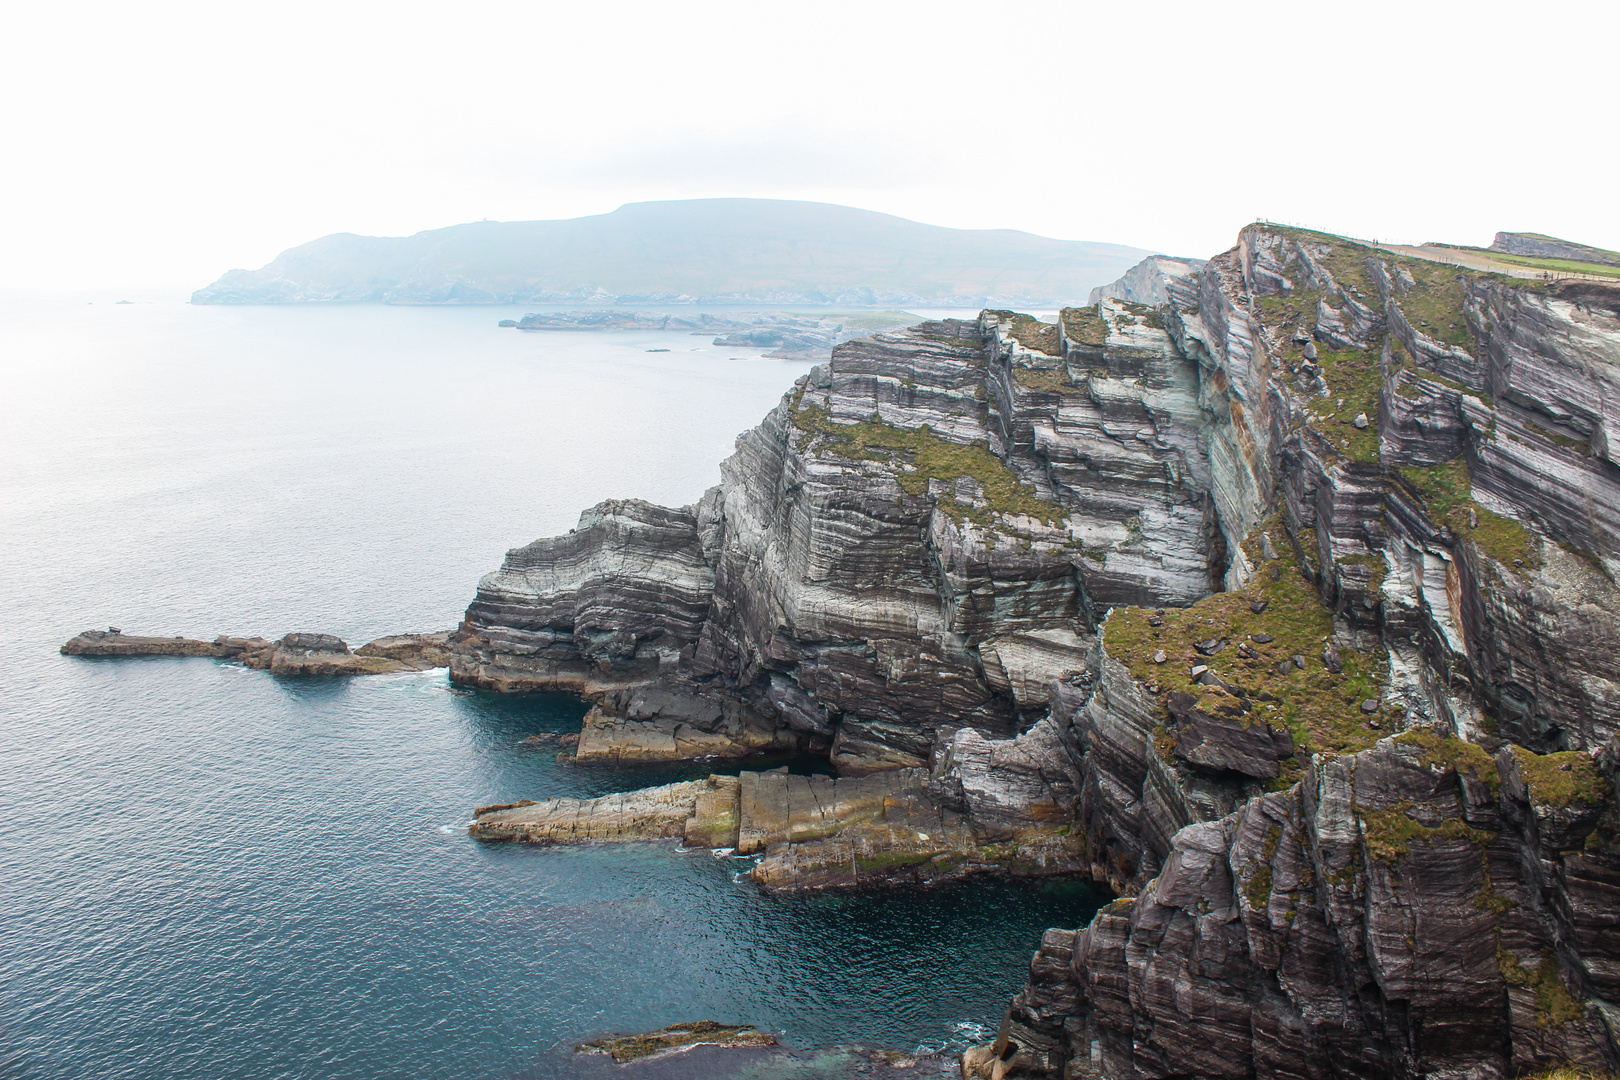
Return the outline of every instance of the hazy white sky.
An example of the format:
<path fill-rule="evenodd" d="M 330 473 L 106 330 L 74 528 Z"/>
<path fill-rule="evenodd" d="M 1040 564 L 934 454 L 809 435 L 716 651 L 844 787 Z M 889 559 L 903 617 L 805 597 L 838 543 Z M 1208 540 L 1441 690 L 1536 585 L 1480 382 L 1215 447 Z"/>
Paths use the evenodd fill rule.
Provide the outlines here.
<path fill-rule="evenodd" d="M 1488 243 L 1495 229 L 1537 230 L 1620 249 L 1614 68 L 1620 5 L 1605 3 L 1136 3 L 1048 2 L 590 3 L 121 3 L 9 3 L 0 42 L 2 287 L 200 287 L 231 266 L 258 267 L 286 247 L 338 230 L 392 236 L 468 220 L 565 217 L 607 211 L 629 200 L 730 195 L 841 202 L 955 227 L 1003 227 L 1201 255 L 1222 250 L 1257 215 L 1378 239 Z"/>

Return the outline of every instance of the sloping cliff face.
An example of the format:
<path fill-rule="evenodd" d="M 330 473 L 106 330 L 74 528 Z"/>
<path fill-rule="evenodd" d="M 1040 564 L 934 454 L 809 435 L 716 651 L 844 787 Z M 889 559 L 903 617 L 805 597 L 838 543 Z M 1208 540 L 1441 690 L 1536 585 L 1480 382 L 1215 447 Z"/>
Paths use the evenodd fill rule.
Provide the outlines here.
<path fill-rule="evenodd" d="M 692 508 L 603 503 L 571 535 L 519 548 L 483 583 L 454 644 L 453 678 L 493 688 L 569 688 L 594 698 L 581 756 L 629 759 L 825 748 L 844 777 L 907 768 L 908 787 L 988 845 L 997 818 L 1066 838 L 1053 868 L 1081 867 L 1125 897 L 1083 931 L 1051 930 L 997 1041 L 967 1063 L 981 1075 L 1234 1076 L 1501 1076 L 1561 1062 L 1619 1064 L 1620 850 L 1614 781 L 1620 750 L 1620 469 L 1614 455 L 1620 383 L 1620 296 L 1598 284 L 1517 282 L 1399 257 L 1320 234 L 1252 226 L 1232 250 L 1157 283 L 1167 303 L 1154 309 L 1115 299 L 1063 312 L 1057 327 L 1001 311 L 843 345 L 740 443 L 718 486 Z M 1028 795 L 1012 772 L 987 782 L 975 763 L 1014 757 L 1020 739 L 1041 744 Z M 765 858 L 811 888 L 830 884 L 789 834 Z"/>

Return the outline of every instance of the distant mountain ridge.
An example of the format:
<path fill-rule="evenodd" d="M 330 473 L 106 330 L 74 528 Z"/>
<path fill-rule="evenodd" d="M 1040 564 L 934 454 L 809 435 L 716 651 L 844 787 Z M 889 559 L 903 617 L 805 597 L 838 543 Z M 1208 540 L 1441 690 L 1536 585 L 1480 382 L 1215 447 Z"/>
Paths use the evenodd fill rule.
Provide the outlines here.
<path fill-rule="evenodd" d="M 833 204 L 761 199 L 708 199 L 627 204 L 608 214 L 561 220 L 468 223 L 397 238 L 334 234 L 288 250 L 260 270 L 232 270 L 192 296 L 192 303 L 242 304 L 370 301 L 395 304 L 652 303 L 746 302 L 750 303 L 970 307 L 1009 305 L 1045 308 L 1075 303 L 1094 287 L 1115 279 L 1150 252 L 1121 245 L 1052 239 L 1012 230 L 958 230 Z"/>

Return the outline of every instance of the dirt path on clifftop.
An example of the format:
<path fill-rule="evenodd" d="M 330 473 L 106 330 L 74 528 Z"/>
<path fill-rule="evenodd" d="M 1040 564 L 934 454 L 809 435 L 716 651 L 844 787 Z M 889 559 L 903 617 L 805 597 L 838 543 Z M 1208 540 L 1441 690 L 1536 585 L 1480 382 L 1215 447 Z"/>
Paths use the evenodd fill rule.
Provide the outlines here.
<path fill-rule="evenodd" d="M 1499 261 L 1480 253 L 1436 246 L 1409 246 L 1371 243 L 1372 247 L 1398 254 L 1430 261 L 1442 262 L 1487 272 L 1493 272 L 1524 279 L 1540 279 L 1544 275 L 1541 270 Z"/>

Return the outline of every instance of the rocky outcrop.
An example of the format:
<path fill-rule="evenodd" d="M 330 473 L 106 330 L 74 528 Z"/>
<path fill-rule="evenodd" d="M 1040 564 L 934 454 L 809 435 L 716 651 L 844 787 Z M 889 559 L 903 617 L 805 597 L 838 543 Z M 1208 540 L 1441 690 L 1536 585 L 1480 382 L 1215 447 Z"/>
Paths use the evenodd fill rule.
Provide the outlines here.
<path fill-rule="evenodd" d="M 1620 471 L 1596 451 L 1620 357 L 1620 295 L 1587 282 L 1532 287 L 1386 256 L 1319 234 L 1255 227 L 1193 278 L 1170 279 L 1165 321 L 1183 351 L 1199 358 L 1218 516 L 1231 545 L 1226 592 L 1179 611 L 1116 608 L 1102 628 L 1095 685 L 1053 697 L 1085 748 L 1080 819 L 1092 838 L 1093 870 L 1126 896 L 1078 931 L 1050 930 L 997 1039 L 965 1062 L 971 1076 L 1504 1076 L 1569 1064 L 1610 1072 L 1620 1060 L 1611 940 L 1620 940 L 1620 848 L 1616 828 L 1616 561 Z"/>
<path fill-rule="evenodd" d="M 492 689 L 565 689 L 598 702 L 581 749 L 624 760 L 678 756 L 683 742 L 708 754 L 827 748 L 843 774 L 928 765 L 940 740 L 964 725 L 1006 738 L 1041 714 L 1052 679 L 1079 665 L 1099 613 L 1114 603 L 1188 603 L 1210 590 L 1214 524 L 1208 465 L 1199 443 L 1196 368 L 1143 310 L 1114 302 L 1056 328 L 1011 314 L 989 313 L 978 324 L 945 321 L 838 347 L 831 363 L 807 376 L 722 467 L 723 482 L 695 506 L 672 510 L 632 501 L 604 503 L 585 514 L 574 532 L 514 550 L 484 581 L 453 644 L 452 679 Z"/>
<path fill-rule="evenodd" d="M 479 839 L 547 844 L 668 840 L 760 857 L 750 877 L 765 890 L 783 892 L 900 884 L 932 884 L 988 872 L 1033 876 L 1078 872 L 1085 867 L 1081 841 L 1070 831 L 1078 779 L 1071 745 L 1048 723 L 1009 744 L 990 744 L 970 728 L 959 731 L 935 768 L 890 770 L 859 777 L 801 776 L 782 770 L 721 776 L 584 800 L 556 798 L 477 808 L 470 832 Z"/>
<path fill-rule="evenodd" d="M 993 1051 L 978 1058 L 1008 1056 L 1014 1074 L 1128 1077 L 1505 1076 L 1567 1063 L 1607 1073 L 1615 1062 L 1616 955 L 1620 948 L 1620 839 L 1612 748 L 1601 764 L 1582 751 L 1542 758 L 1508 747 L 1493 758 L 1477 747 L 1416 729 L 1353 756 L 1320 758 L 1305 781 L 1286 791 L 1263 795 L 1220 820 L 1189 826 L 1178 833 L 1163 870 L 1134 900 L 1115 902 L 1081 932 L 1050 930 Z"/>
<path fill-rule="evenodd" d="M 375 640 L 354 651 L 355 655 L 362 658 L 382 658 L 397 661 L 411 668 L 421 670 L 448 667 L 450 656 L 447 632 L 428 634 L 403 634 L 386 636 Z"/>
<path fill-rule="evenodd" d="M 259 637 L 220 636 L 211 641 L 126 635 L 117 629 L 83 631 L 61 647 L 62 654 L 97 658 L 143 656 L 200 656 L 239 660 L 249 667 L 269 670 L 272 674 L 289 676 L 381 674 L 448 666 L 448 633 L 395 635 L 378 639 L 354 652 L 337 636 L 318 633 L 292 633 L 275 642 Z"/>
<path fill-rule="evenodd" d="M 226 647 L 218 643 L 176 636 L 171 638 L 131 635 L 126 635 L 119 629 L 87 630 L 81 632 L 62 645 L 59 651 L 64 655 L 87 657 L 172 656 L 198 656 L 221 657 L 235 654 L 226 651 Z"/>
<path fill-rule="evenodd" d="M 998 1040 L 969 1063 L 984 1075 L 1505 1076 L 1568 1061 L 1612 1070 L 1618 1062 L 1612 940 L 1619 940 L 1613 740 L 1620 729 L 1620 472 L 1612 455 L 1620 381 L 1620 292 L 1598 283 L 1509 281 L 1301 230 L 1253 225 L 1230 250 L 1187 272 L 1157 270 L 1158 308 L 1108 297 L 1048 324 L 1001 310 L 843 345 L 737 446 L 718 488 L 683 510 L 604 503 L 572 535 L 518 549 L 482 585 L 453 643 L 452 678 L 472 685 L 574 688 L 596 700 L 607 748 L 699 729 L 686 745 L 826 749 L 843 783 L 882 776 L 882 817 L 856 797 L 839 832 L 766 845 L 760 878 L 805 886 L 862 879 L 864 865 L 902 867 L 863 880 L 937 881 L 961 866 L 1079 868 L 1123 896 L 1086 928 L 1050 932 Z M 652 690 L 673 703 L 634 704 Z"/>
<path fill-rule="evenodd" d="M 623 1064 L 634 1061 L 648 1061 L 701 1046 L 728 1048 L 776 1046 L 776 1039 L 769 1034 L 747 1025 L 723 1025 L 713 1021 L 701 1021 L 694 1023 L 675 1024 L 652 1032 L 627 1035 L 609 1035 L 575 1046 L 577 1053 L 601 1053 L 611 1056 L 616 1063 Z"/>
<path fill-rule="evenodd" d="M 1207 260 L 1199 259 L 1152 255 L 1129 270 L 1115 282 L 1092 289 L 1086 302 L 1088 306 L 1095 306 L 1105 299 L 1113 299 L 1157 307 L 1169 303 L 1169 297 L 1166 284 L 1168 278 L 1185 276 L 1194 273 L 1204 265 Z"/>

